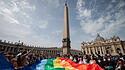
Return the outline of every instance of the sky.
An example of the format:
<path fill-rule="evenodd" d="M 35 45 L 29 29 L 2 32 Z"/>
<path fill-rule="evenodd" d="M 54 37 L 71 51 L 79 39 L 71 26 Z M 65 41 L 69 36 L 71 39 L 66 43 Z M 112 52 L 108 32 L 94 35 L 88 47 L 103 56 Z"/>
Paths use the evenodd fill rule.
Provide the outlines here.
<path fill-rule="evenodd" d="M 27 45 L 31 45 L 43 47 L 62 47 L 63 32 L 64 16 L 64 4 L 65 0 L 0 0 L 0 39 L 2 40 L 6 40 L 12 42 L 18 42 L 19 40 L 25 44 Z M 81 50 L 81 44 L 83 41 L 86 42 L 90 42 L 95 39 L 95 38 L 98 32 L 103 38 L 108 39 L 111 37 L 115 36 L 119 36 L 121 40 L 125 41 L 125 0 L 67 0 L 68 4 L 69 22 L 70 31 L 71 43 L 71 48 Z"/>

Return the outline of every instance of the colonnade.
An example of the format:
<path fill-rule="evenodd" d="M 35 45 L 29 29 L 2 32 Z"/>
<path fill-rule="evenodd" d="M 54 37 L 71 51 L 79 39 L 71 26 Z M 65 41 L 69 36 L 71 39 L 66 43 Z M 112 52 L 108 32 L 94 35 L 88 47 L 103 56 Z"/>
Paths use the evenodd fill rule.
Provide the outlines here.
<path fill-rule="evenodd" d="M 16 46 L 12 45 L 14 46 L 0 44 L 0 51 L 3 51 L 7 53 L 12 53 L 16 54 L 20 51 L 18 50 L 23 50 L 28 51 L 32 49 L 33 47 L 20 46 Z M 60 52 L 59 48 L 38 48 L 36 47 L 33 51 L 34 53 L 44 55 L 53 55 L 51 56 L 56 55 L 58 54 L 56 53 L 60 53 Z"/>
<path fill-rule="evenodd" d="M 17 53 L 15 52 L 19 49 L 17 47 L 7 46 L 0 45 L 0 50 L 3 51 L 11 53 L 9 52 L 13 53 Z"/>
<path fill-rule="evenodd" d="M 106 54 L 113 55 L 119 55 L 119 53 L 122 53 L 124 56 L 124 51 L 122 46 L 120 45 L 109 45 L 105 46 L 91 46 L 93 47 L 89 46 L 84 47 L 82 52 L 84 53 L 82 54 L 92 55 L 90 54 L 98 55 L 96 54 L 103 56 L 108 55 Z M 120 50 L 117 50 L 118 49 Z"/>
<path fill-rule="evenodd" d="M 102 56 L 105 56 L 107 54 L 106 51 L 106 47 L 104 46 L 95 46 L 93 47 L 85 47 L 83 50 L 84 53 L 83 54 L 91 55 L 92 54 L 97 55 L 98 54 Z"/>

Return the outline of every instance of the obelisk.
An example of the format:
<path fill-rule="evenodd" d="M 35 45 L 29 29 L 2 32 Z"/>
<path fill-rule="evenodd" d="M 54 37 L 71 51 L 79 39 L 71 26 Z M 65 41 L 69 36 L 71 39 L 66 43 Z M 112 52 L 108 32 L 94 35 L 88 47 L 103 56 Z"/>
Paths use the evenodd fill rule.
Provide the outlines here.
<path fill-rule="evenodd" d="M 62 54 L 63 56 L 66 55 L 70 54 L 70 39 L 69 28 L 69 24 L 68 15 L 68 11 L 67 0 L 65 0 L 64 13 L 64 20 L 63 33 L 63 37 L 62 44 L 63 42 L 62 50 Z"/>

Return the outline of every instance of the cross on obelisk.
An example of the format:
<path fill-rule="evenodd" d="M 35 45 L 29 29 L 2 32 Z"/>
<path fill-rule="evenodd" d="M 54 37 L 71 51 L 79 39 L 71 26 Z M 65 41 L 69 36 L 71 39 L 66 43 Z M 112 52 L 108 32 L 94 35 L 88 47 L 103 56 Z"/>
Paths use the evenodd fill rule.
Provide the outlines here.
<path fill-rule="evenodd" d="M 64 13 L 64 20 L 63 33 L 63 37 L 62 44 L 63 42 L 62 50 L 62 54 L 63 56 L 66 55 L 70 54 L 70 39 L 69 28 L 69 24 L 68 15 L 68 11 L 67 0 L 65 0 Z"/>

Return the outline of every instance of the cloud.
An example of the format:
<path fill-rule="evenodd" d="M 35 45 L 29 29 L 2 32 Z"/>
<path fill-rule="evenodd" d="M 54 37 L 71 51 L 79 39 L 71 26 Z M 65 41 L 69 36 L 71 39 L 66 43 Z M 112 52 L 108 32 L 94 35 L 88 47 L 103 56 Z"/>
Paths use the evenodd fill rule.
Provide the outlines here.
<path fill-rule="evenodd" d="M 116 0 L 112 0 L 112 2 L 116 2 Z"/>
<path fill-rule="evenodd" d="M 77 19 L 80 20 L 80 24 L 82 29 L 84 33 L 89 34 L 92 36 L 95 36 L 95 34 L 100 33 L 104 36 L 104 35 L 108 35 L 106 36 L 111 37 L 112 35 L 116 35 L 121 36 L 124 40 L 125 38 L 122 37 L 123 34 L 125 34 L 125 32 L 123 32 L 125 25 L 125 19 L 124 21 L 125 17 L 124 18 L 125 14 L 124 12 L 125 10 L 123 7 L 125 7 L 125 2 L 122 1 L 124 0 L 120 0 L 116 2 L 116 1 L 115 0 L 111 0 L 111 2 L 109 1 L 110 2 L 105 1 L 105 2 L 102 6 L 102 3 L 100 6 L 101 1 L 96 0 L 96 6 L 97 7 L 92 7 L 95 6 L 94 2 L 93 4 L 90 4 L 88 3 L 93 1 L 91 0 L 89 2 L 86 0 L 78 0 L 77 3 L 77 7 L 76 5 L 77 11 Z M 114 3 L 115 1 L 115 4 L 112 3 Z M 103 0 L 102 2 L 104 2 Z M 120 32 L 122 33 L 119 33 Z"/>
<path fill-rule="evenodd" d="M 48 25 L 48 22 L 46 21 L 41 21 L 39 27 L 39 28 L 46 29 Z"/>
<path fill-rule="evenodd" d="M 14 23 L 18 24 L 21 22 L 17 19 L 19 18 L 17 17 L 26 16 L 28 19 L 29 15 L 28 13 L 27 15 L 27 11 L 30 10 L 35 10 L 35 6 L 31 6 L 26 0 L 22 0 L 20 1 L 14 0 L 7 2 L 3 0 L 1 1 L 0 2 L 0 14 L 4 16 L 6 22 L 7 20 L 9 24 L 10 21 L 10 23 Z M 20 16 L 18 16 L 18 15 L 19 15 Z"/>
<path fill-rule="evenodd" d="M 62 33 L 62 30 L 57 30 L 53 32 L 51 33 L 53 34 L 58 34 Z"/>
<path fill-rule="evenodd" d="M 31 6 L 30 3 L 25 0 L 23 0 L 19 2 L 16 3 L 19 4 L 20 8 L 22 9 L 26 9 L 35 10 L 36 9 L 35 6 Z"/>
<path fill-rule="evenodd" d="M 125 4 L 124 0 L 122 0 L 118 3 L 117 8 L 121 8 L 125 6 Z"/>
<path fill-rule="evenodd" d="M 12 40 L 16 38 L 17 39 L 25 39 L 26 36 L 30 34 L 31 34 L 30 26 L 26 23 L 24 23 L 24 21 L 28 21 L 27 20 L 30 15 L 26 12 L 32 10 L 33 10 L 34 6 L 32 6 L 27 2 L 29 1 L 21 0 L 22 1 L 15 0 L 9 1 L 1 0 L 0 3 L 0 19 L 1 17 L 0 21 L 1 19 L 0 24 L 0 29 L 1 27 L 0 32 L 2 34 L 1 37 L 8 38 Z M 24 18 L 19 18 L 22 17 Z"/>
<path fill-rule="evenodd" d="M 91 15 L 91 10 L 83 9 L 85 10 L 81 12 L 83 12 L 83 16 L 88 17 L 92 16 Z"/>
<path fill-rule="evenodd" d="M 10 0 L 12 1 L 6 0 L 0 0 L 0 35 L 1 33 L 0 38 L 1 39 L 13 41 L 17 41 L 20 40 L 27 44 L 37 45 L 46 47 L 59 46 L 60 44 L 56 42 L 60 40 L 57 40 L 56 35 L 54 38 L 54 36 L 52 37 L 54 30 L 52 27 L 53 27 L 60 30 L 60 26 L 57 27 L 58 23 L 60 23 L 60 17 L 59 17 L 55 17 L 59 15 L 58 14 L 56 11 L 58 11 L 57 8 L 60 9 L 60 4 L 60 0 L 53 0 L 55 1 L 49 0 Z M 59 31 L 57 31 L 56 34 L 61 32 Z M 58 18 L 59 20 L 56 19 Z M 54 11 L 52 10 L 56 10 Z M 55 15 L 56 13 L 56 16 Z"/>
<path fill-rule="evenodd" d="M 85 26 L 81 29 L 85 30 L 83 31 L 87 33 L 92 33 L 90 34 L 95 35 L 97 31 L 101 29 L 103 26 L 103 24 L 101 23 L 97 23 L 92 22 L 88 23 L 84 23 L 86 24 L 82 23 L 81 22 L 81 26 Z"/>
<path fill-rule="evenodd" d="M 0 22 L 0 34 L 1 34 L 0 38 L 3 39 L 16 40 L 20 40 L 25 39 L 22 41 L 26 40 L 26 37 L 31 34 L 32 34 L 32 32 L 30 28 L 29 24 L 23 22 L 26 21 L 27 21 L 28 18 L 28 21 L 30 16 L 27 12 L 29 11 L 29 12 L 33 13 L 31 11 L 34 11 L 35 10 L 35 6 L 30 5 L 28 1 L 26 0 L 19 0 L 21 1 L 15 0 L 9 1 L 1 0 L 0 3 L 0 19 L 1 17 Z M 19 18 L 22 17 L 24 18 Z"/>
<path fill-rule="evenodd" d="M 14 18 L 10 17 L 11 16 L 6 16 L 6 18 L 4 20 L 10 23 L 20 24 L 19 21 Z"/>

